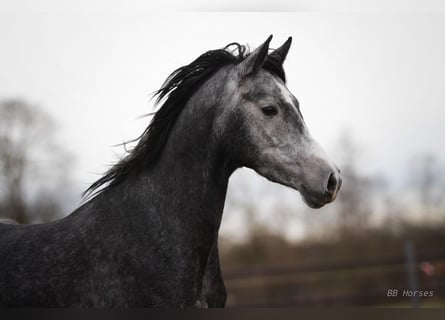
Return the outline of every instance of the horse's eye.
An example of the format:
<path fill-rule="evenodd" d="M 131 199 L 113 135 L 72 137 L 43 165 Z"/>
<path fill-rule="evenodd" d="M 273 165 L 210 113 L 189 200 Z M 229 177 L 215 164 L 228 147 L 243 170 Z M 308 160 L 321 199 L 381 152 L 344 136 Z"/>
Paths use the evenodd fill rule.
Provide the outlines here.
<path fill-rule="evenodd" d="M 276 107 L 272 106 L 262 107 L 262 112 L 267 116 L 272 116 L 277 114 L 278 113 L 278 109 Z"/>

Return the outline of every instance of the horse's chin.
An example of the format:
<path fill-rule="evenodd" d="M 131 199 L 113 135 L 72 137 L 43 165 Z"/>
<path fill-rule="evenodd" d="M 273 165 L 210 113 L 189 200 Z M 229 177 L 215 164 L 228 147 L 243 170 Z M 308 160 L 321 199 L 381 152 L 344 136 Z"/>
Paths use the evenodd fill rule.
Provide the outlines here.
<path fill-rule="evenodd" d="M 318 209 L 322 207 L 328 203 L 332 202 L 332 200 L 329 200 L 324 197 L 322 198 L 318 198 L 311 194 L 303 184 L 301 184 L 297 190 L 299 191 L 302 197 L 302 198 L 306 205 L 313 209 Z"/>
<path fill-rule="evenodd" d="M 309 201 L 305 198 L 303 196 L 303 200 L 310 208 L 314 209 L 318 209 L 323 207 L 326 203 L 324 201 L 323 203 L 319 202 L 313 202 Z"/>

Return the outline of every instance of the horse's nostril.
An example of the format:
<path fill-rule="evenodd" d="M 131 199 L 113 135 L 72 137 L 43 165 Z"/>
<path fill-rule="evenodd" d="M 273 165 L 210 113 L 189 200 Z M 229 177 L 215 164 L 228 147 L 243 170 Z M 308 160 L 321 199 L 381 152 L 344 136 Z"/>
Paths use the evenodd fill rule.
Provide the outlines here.
<path fill-rule="evenodd" d="M 334 173 L 331 173 L 328 180 L 327 187 L 327 191 L 332 194 L 333 193 L 334 193 L 337 188 L 338 182 L 337 178 L 335 177 Z"/>

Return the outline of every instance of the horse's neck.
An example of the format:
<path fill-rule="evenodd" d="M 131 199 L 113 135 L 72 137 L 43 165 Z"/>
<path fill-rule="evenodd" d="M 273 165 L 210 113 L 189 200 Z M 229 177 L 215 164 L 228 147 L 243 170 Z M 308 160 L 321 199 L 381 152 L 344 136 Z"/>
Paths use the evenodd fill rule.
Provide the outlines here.
<path fill-rule="evenodd" d="M 154 166 L 137 176 L 124 182 L 120 191 L 116 190 L 116 198 L 121 190 L 127 204 L 122 207 L 137 207 L 136 213 L 128 212 L 127 215 L 138 214 L 141 221 L 146 221 L 148 225 L 156 221 L 169 228 L 172 223 L 177 224 L 179 229 L 187 230 L 198 238 L 202 237 L 208 239 L 211 234 L 216 237 L 222 215 L 229 176 L 233 170 L 219 148 L 213 131 L 214 108 L 210 106 L 200 106 L 199 112 L 195 112 L 194 106 L 188 106 L 183 111 L 170 135 L 160 158 Z"/>

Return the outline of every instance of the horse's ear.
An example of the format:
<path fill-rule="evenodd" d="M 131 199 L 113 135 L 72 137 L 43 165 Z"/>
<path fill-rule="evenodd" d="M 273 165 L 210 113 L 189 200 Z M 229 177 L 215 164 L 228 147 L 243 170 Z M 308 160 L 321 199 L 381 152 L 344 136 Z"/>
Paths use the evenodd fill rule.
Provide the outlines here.
<path fill-rule="evenodd" d="M 268 54 L 269 44 L 272 38 L 271 34 L 264 43 L 255 50 L 243 61 L 239 64 L 240 72 L 243 76 L 254 74 L 261 68 L 264 63 L 266 59 Z"/>
<path fill-rule="evenodd" d="M 285 43 L 280 47 L 273 51 L 270 55 L 271 56 L 277 59 L 283 64 L 284 60 L 285 60 L 291 45 L 292 41 L 292 37 L 289 37 Z"/>

